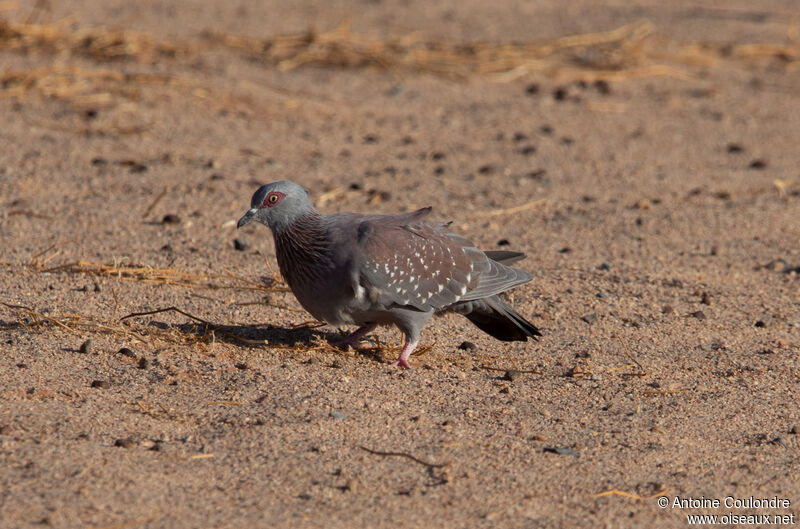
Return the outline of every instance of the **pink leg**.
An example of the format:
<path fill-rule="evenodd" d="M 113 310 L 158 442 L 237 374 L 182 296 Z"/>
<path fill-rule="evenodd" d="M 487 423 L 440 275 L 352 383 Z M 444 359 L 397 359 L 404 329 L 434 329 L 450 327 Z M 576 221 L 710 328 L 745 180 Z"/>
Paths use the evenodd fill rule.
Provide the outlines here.
<path fill-rule="evenodd" d="M 391 365 L 406 368 L 411 367 L 408 361 L 411 354 L 419 342 L 415 340 L 416 341 L 406 341 L 400 355 L 397 360 Z"/>
<path fill-rule="evenodd" d="M 349 347 L 355 347 L 360 342 L 361 338 L 373 330 L 377 326 L 374 324 L 370 324 L 361 327 L 350 334 L 341 338 L 329 339 L 328 343 L 333 346 L 342 349 L 346 349 Z"/>

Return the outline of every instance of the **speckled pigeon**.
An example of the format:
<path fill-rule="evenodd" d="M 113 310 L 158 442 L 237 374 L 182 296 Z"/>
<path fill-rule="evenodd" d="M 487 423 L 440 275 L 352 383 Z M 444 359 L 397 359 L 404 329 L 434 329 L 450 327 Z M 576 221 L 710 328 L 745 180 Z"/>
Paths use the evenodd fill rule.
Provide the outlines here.
<path fill-rule="evenodd" d="M 270 228 L 273 234 L 280 271 L 301 305 L 316 318 L 335 326 L 358 325 L 358 329 L 336 345 L 353 345 L 378 325 L 395 324 L 404 335 L 404 345 L 395 365 L 409 368 L 408 359 L 418 343 L 421 329 L 433 314 L 449 311 L 464 315 L 483 331 L 502 341 L 522 341 L 540 336 L 538 329 L 500 299 L 498 294 L 530 280 L 530 274 L 507 265 L 523 258 L 524 254 L 507 251 L 480 251 L 468 239 L 448 231 L 449 223 L 438 223 L 427 220 L 432 208 L 428 207 L 410 213 L 387 215 L 340 214 L 323 215 L 314 208 L 305 189 L 289 180 L 261 186 L 253 195 L 250 208 L 238 222 L 240 228 L 255 219 Z"/>

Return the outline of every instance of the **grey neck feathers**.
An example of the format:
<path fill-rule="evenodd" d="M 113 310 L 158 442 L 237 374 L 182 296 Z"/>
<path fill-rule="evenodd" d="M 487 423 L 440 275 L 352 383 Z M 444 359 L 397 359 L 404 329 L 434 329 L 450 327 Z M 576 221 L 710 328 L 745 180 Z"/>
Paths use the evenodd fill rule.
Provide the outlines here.
<path fill-rule="evenodd" d="M 309 283 L 314 280 L 316 275 L 325 270 L 331 265 L 331 245 L 324 222 L 324 218 L 319 212 L 312 210 L 281 230 L 273 230 L 277 259 L 281 273 L 293 290 Z"/>

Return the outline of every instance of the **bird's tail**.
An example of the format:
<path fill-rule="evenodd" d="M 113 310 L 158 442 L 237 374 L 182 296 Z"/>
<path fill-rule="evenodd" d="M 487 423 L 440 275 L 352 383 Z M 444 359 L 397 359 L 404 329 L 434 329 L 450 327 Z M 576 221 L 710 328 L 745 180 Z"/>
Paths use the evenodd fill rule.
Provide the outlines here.
<path fill-rule="evenodd" d="M 472 301 L 471 311 L 464 314 L 470 321 L 483 331 L 501 341 L 525 341 L 529 338 L 535 339 L 542 334 L 535 326 L 503 301 L 496 295 Z"/>

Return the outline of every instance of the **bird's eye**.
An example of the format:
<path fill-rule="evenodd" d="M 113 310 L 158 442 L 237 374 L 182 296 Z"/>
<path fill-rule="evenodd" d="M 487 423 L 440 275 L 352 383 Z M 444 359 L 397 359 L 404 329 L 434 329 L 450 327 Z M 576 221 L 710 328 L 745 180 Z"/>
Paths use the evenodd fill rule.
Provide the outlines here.
<path fill-rule="evenodd" d="M 274 204 L 278 201 L 278 197 L 276 194 L 272 194 L 267 199 L 270 204 Z"/>

